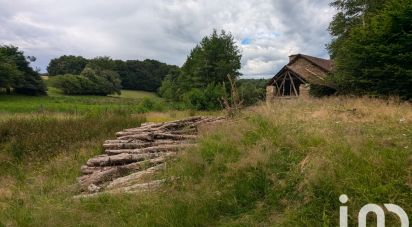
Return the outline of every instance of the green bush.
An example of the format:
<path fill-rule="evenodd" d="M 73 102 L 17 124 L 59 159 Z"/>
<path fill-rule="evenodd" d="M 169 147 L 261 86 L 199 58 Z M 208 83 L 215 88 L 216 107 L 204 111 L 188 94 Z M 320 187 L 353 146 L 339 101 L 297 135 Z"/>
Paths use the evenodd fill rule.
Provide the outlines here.
<path fill-rule="evenodd" d="M 257 79 L 242 79 L 237 82 L 237 83 L 239 94 L 242 100 L 243 100 L 243 104 L 247 106 L 255 104 L 260 101 L 264 100 L 266 92 L 266 86 L 267 80 L 263 79 L 255 80 Z"/>
<path fill-rule="evenodd" d="M 64 94 L 73 95 L 99 95 L 103 96 L 116 93 L 120 95 L 120 91 L 121 87 L 120 84 L 121 82 L 117 73 L 113 71 L 107 70 L 95 70 L 87 68 L 79 75 L 71 75 L 69 74 L 61 76 L 57 76 L 51 79 L 53 86 L 61 89 Z"/>
<path fill-rule="evenodd" d="M 311 96 L 317 97 L 330 96 L 336 93 L 336 90 L 333 88 L 321 85 L 314 84 L 310 84 L 310 88 L 309 93 Z"/>
<path fill-rule="evenodd" d="M 224 90 L 223 86 L 216 85 L 212 84 L 209 84 L 206 88 L 202 89 L 196 88 L 191 89 L 190 91 L 184 94 L 184 98 L 183 99 L 186 106 L 192 109 L 201 110 L 216 110 L 221 108 L 221 104 L 220 100 L 224 95 Z"/>
<path fill-rule="evenodd" d="M 176 92 L 176 86 L 174 83 L 172 78 L 168 75 L 162 82 L 162 84 L 158 92 L 160 96 L 166 99 L 176 101 L 180 98 L 179 97 Z"/>
<path fill-rule="evenodd" d="M 136 112 L 140 113 L 144 113 L 152 111 L 164 111 L 166 107 L 164 102 L 159 100 L 156 100 L 152 98 L 144 97 L 138 105 L 137 104 Z"/>

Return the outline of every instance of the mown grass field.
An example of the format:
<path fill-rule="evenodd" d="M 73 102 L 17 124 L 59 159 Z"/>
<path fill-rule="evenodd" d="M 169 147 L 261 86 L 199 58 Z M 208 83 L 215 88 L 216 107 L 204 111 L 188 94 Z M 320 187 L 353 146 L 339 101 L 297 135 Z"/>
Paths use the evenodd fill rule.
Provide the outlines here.
<path fill-rule="evenodd" d="M 100 146 L 103 140 L 113 137 L 114 132 L 123 128 L 135 126 L 146 120 L 145 116 L 160 119 L 183 117 L 183 113 L 131 114 L 127 113 L 103 112 L 98 116 L 92 115 L 55 117 L 11 118 L 0 123 L 0 225 L 15 226 L 279 226 L 337 226 L 339 219 L 339 194 L 349 195 L 349 223 L 354 226 L 360 208 L 367 203 L 396 203 L 412 216 L 412 106 L 406 103 L 368 99 L 329 98 L 331 99 L 285 100 L 269 105 L 263 104 L 244 111 L 242 115 L 224 124 L 203 128 L 199 146 L 181 153 L 177 161 L 169 163 L 167 168 L 159 177 L 175 177 L 159 191 L 130 195 L 106 196 L 91 199 L 75 200 L 71 197 L 77 193 L 76 182 L 80 167 L 89 157 L 101 152 Z M 387 226 L 397 226 L 400 222 L 393 216 L 387 214 Z"/>

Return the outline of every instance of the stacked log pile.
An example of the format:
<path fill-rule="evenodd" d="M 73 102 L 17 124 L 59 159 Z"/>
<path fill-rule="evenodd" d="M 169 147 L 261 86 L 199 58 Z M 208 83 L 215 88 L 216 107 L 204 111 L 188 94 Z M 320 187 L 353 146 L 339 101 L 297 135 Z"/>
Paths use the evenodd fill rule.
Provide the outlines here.
<path fill-rule="evenodd" d="M 103 147 L 105 151 L 104 154 L 89 159 L 85 165 L 81 167 L 82 176 L 77 179 L 82 192 L 86 195 L 93 195 L 103 191 L 107 193 L 122 192 L 132 192 L 146 190 L 160 185 L 165 180 L 158 180 L 142 183 L 142 179 L 148 175 L 152 175 L 157 171 L 165 167 L 165 161 L 176 156 L 177 152 L 188 147 L 195 146 L 199 125 L 221 122 L 225 119 L 222 117 L 192 117 L 187 119 L 161 123 L 146 123 L 137 128 L 126 129 L 116 133 L 116 139 L 104 141 Z"/>

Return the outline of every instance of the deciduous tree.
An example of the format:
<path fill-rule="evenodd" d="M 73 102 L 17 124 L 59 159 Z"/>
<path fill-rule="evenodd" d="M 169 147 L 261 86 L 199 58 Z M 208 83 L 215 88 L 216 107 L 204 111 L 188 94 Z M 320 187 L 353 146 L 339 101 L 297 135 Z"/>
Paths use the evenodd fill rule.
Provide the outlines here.
<path fill-rule="evenodd" d="M 405 99 L 412 99 L 412 34 L 412 0 L 387 0 L 380 10 L 375 10 L 374 13 L 368 16 L 366 22 L 368 23 L 359 22 L 351 26 L 350 28 L 340 40 L 339 48 L 333 50 L 336 69 L 332 79 L 341 93 L 364 94 L 383 96 L 397 95 Z"/>
<path fill-rule="evenodd" d="M 47 68 L 48 74 L 50 76 L 62 75 L 67 74 L 79 75 L 84 69 L 88 63 L 88 60 L 81 56 L 65 55 L 62 56 L 51 60 Z"/>
<path fill-rule="evenodd" d="M 24 55 L 23 51 L 19 51 L 17 47 L 11 46 L 0 46 L 0 87 L 6 88 L 9 92 L 11 88 L 17 93 L 31 95 L 42 95 L 46 94 L 46 87 L 38 72 L 34 70 L 30 67 L 30 63 Z M 33 57 L 31 60 L 35 60 Z"/>

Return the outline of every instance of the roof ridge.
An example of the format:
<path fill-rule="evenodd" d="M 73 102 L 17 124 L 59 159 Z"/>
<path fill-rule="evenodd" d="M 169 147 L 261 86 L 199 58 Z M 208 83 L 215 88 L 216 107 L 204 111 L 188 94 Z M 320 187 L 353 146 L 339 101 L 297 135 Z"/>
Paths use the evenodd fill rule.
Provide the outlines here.
<path fill-rule="evenodd" d="M 289 65 L 295 62 L 298 58 L 300 56 L 304 58 L 313 64 L 319 67 L 327 72 L 330 72 L 332 69 L 332 60 L 325 59 L 308 55 L 302 54 L 298 54 L 287 64 Z M 319 62 L 320 61 L 322 62 Z"/>

